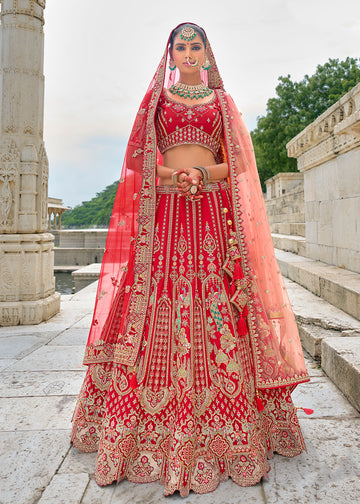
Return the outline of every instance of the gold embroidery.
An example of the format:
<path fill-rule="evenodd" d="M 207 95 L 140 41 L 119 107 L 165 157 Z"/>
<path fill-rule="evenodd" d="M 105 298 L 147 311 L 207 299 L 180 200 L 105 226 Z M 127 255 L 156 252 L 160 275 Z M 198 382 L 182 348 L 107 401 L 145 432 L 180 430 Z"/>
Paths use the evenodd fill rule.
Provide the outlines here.
<path fill-rule="evenodd" d="M 279 318 L 283 318 L 284 316 L 283 312 L 279 311 L 281 312 L 270 312 L 268 318 L 270 319 Z"/>

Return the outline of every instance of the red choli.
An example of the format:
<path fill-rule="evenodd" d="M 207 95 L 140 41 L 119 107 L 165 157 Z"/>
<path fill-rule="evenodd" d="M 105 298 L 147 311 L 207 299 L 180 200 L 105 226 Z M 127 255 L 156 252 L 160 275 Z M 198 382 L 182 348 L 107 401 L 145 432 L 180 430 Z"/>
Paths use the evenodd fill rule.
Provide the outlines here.
<path fill-rule="evenodd" d="M 212 100 L 205 104 L 196 104 L 188 105 L 177 102 L 168 97 L 164 91 L 160 97 L 157 109 L 155 124 L 157 136 L 158 148 L 162 154 L 169 149 L 176 146 L 186 144 L 198 144 L 210 150 L 216 158 L 219 151 L 222 132 L 222 123 L 220 106 L 215 94 Z"/>

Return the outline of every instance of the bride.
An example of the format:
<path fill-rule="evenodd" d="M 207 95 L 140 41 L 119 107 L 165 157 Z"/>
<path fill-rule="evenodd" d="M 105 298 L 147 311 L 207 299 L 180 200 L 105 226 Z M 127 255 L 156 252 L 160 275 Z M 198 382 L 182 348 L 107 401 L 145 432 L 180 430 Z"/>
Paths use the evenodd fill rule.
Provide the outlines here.
<path fill-rule="evenodd" d="M 290 394 L 297 384 L 308 380 L 295 320 L 275 257 L 249 134 L 230 96 L 226 93 L 208 40 L 203 29 L 191 23 L 178 25 L 171 33 L 162 58 L 140 107 L 131 133 L 112 214 L 84 362 L 88 367 L 73 417 L 72 443 L 84 452 L 98 451 L 95 479 L 100 486 L 124 479 L 144 483 L 159 480 L 164 484 L 166 496 L 178 490 L 181 495 L 210 492 L 228 477 L 241 486 L 254 485 L 269 472 L 268 460 L 275 452 L 290 457 L 301 453 L 305 446 Z"/>

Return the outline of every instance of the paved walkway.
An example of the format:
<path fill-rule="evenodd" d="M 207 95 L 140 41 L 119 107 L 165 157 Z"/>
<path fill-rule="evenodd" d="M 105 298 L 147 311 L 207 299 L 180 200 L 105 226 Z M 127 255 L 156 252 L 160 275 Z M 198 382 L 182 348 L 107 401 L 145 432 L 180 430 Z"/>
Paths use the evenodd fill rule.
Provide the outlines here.
<path fill-rule="evenodd" d="M 97 486 L 93 478 L 96 454 L 82 454 L 69 445 L 70 418 L 85 373 L 81 364 L 96 291 L 96 284 L 92 284 L 75 295 L 62 297 L 62 308 L 60 313 L 48 322 L 35 326 L 0 328 L 0 429 L 1 449 L 0 475 L 1 481 L 0 504 L 153 504 L 157 503 L 210 504 L 273 504 L 312 503 L 343 504 L 360 502 L 360 415 L 310 357 L 306 359 L 311 378 L 310 384 L 298 386 L 293 396 L 296 405 L 313 408 L 315 413 L 309 417 L 299 410 L 299 417 L 309 452 L 292 459 L 276 456 L 271 462 L 269 480 L 252 487 L 240 488 L 230 480 L 221 484 L 213 493 L 199 496 L 192 493 L 185 500 L 178 495 L 165 498 L 160 484 L 135 485 L 126 481 L 103 488 Z"/>

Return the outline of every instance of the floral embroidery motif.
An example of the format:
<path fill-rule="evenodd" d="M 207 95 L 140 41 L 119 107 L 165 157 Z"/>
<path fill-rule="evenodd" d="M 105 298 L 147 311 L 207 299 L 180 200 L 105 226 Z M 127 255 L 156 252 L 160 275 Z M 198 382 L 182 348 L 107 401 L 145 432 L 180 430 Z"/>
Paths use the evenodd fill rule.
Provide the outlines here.
<path fill-rule="evenodd" d="M 256 484 L 270 470 L 267 458 L 276 452 L 293 457 L 305 448 L 288 387 L 258 391 L 265 408 L 261 414 L 256 408 L 255 395 L 254 368 L 249 335 L 239 337 L 237 333 L 237 310 L 230 300 L 231 275 L 223 270 L 227 252 L 218 245 L 226 242 L 226 226 L 222 225 L 221 209 L 228 204 L 227 189 L 204 192 L 201 206 L 174 196 L 170 191 L 158 193 L 155 250 L 152 259 L 152 276 L 141 346 L 136 364 L 137 388 L 131 388 L 130 378 L 134 368 L 113 362 L 120 331 L 116 316 L 121 307 L 122 290 L 114 314 L 114 344 L 106 344 L 100 340 L 90 347 L 87 356 L 89 367 L 75 412 L 72 439 L 75 446 L 85 451 L 98 451 L 95 479 L 102 486 L 125 478 L 135 482 L 164 481 L 166 495 L 178 490 L 186 496 L 191 488 L 200 494 L 213 490 L 220 480 L 230 477 L 240 485 Z M 129 321 L 136 326 L 139 315 L 133 311 Z M 268 325 L 260 326 L 261 335 L 267 340 Z M 267 360 L 274 369 L 278 366 L 275 355 Z"/>
<path fill-rule="evenodd" d="M 192 106 L 175 102 L 164 94 L 162 94 L 159 101 L 156 118 L 155 122 L 159 149 L 162 154 L 169 149 L 177 145 L 186 144 L 198 144 L 203 146 L 212 151 L 215 157 L 216 157 L 220 149 L 220 145 L 222 130 L 222 122 L 218 104 L 216 100 L 205 105 L 199 104 Z"/>

